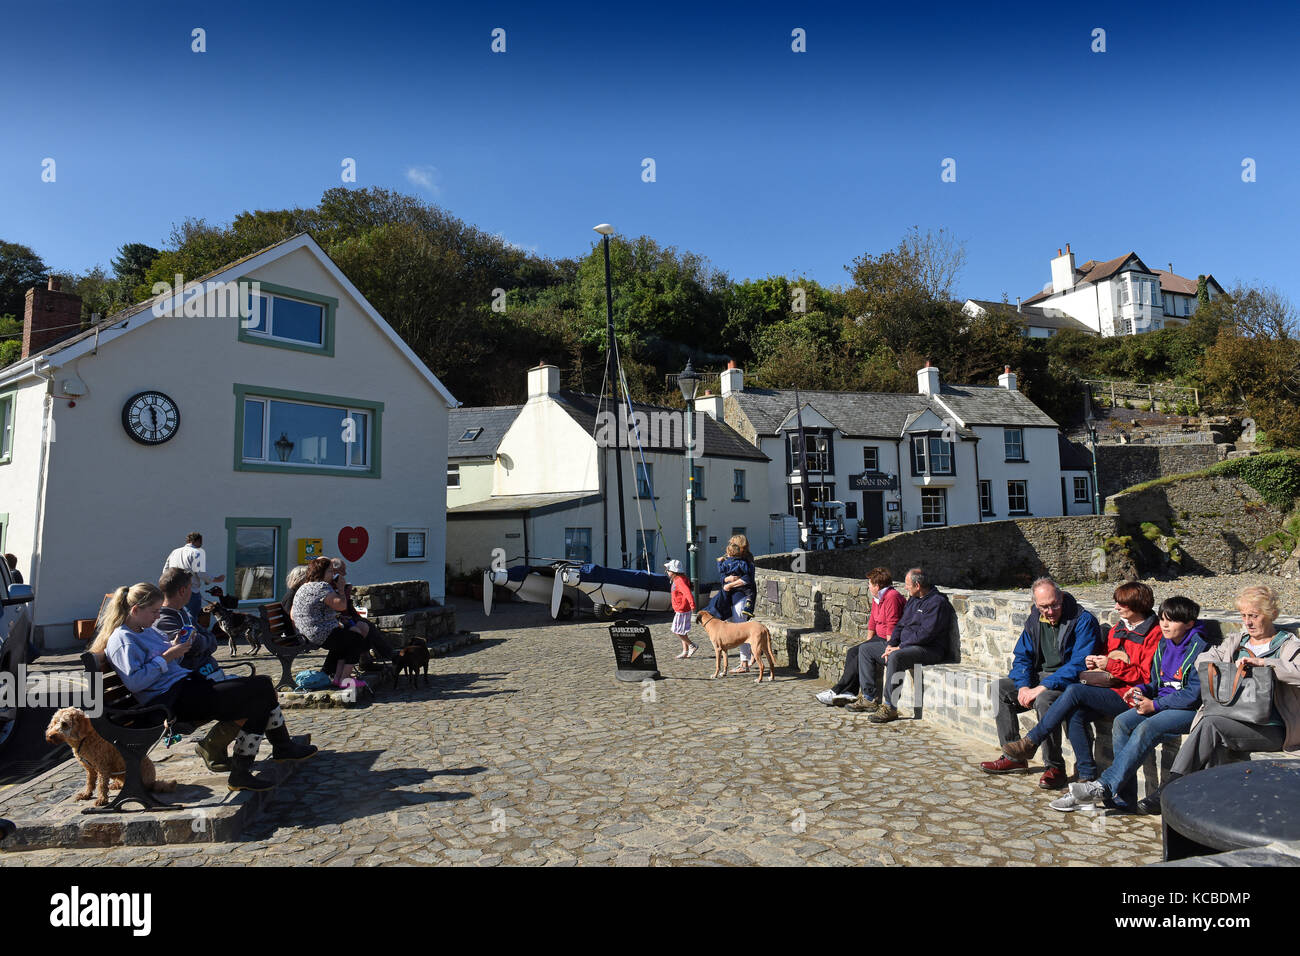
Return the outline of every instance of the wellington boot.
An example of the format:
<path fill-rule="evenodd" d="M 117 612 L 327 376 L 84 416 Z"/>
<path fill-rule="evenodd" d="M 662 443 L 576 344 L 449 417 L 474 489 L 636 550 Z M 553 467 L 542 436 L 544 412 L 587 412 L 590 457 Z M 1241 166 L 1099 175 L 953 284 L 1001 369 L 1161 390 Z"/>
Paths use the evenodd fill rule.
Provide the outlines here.
<path fill-rule="evenodd" d="M 224 721 L 216 724 L 203 739 L 196 743 L 195 750 L 203 760 L 209 771 L 216 773 L 228 773 L 231 769 L 230 757 L 227 752 L 229 746 L 239 734 L 240 726 L 232 721 Z"/>
<path fill-rule="evenodd" d="M 272 790 L 276 784 L 266 775 L 255 775 L 251 772 L 255 757 L 235 754 L 231 759 L 232 768 L 228 778 L 228 788 L 233 791 L 245 790 L 262 792 Z"/>

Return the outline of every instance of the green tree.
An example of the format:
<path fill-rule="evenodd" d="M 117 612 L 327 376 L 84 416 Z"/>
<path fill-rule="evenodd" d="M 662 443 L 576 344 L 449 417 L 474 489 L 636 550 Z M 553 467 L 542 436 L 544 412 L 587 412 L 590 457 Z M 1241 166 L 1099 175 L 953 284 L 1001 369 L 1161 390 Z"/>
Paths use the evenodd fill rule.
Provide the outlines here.
<path fill-rule="evenodd" d="M 24 297 L 27 290 L 35 285 L 44 283 L 49 269 L 38 255 L 29 247 L 21 244 L 0 240 L 0 315 L 23 315 Z"/>
<path fill-rule="evenodd" d="M 121 289 L 129 293 L 133 292 L 144 280 L 149 268 L 160 253 L 158 249 L 143 243 L 127 243 L 120 247 L 117 255 L 111 262 L 115 278 Z"/>

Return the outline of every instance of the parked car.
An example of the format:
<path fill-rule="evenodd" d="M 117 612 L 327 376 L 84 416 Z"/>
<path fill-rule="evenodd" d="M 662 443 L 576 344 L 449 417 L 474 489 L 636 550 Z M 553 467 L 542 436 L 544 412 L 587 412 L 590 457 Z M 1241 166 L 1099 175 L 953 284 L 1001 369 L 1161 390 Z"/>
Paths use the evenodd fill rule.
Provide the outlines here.
<path fill-rule="evenodd" d="M 27 605 L 33 600 L 34 592 L 30 585 L 13 583 L 6 563 L 0 560 L 0 680 L 9 686 L 0 692 L 0 754 L 13 739 L 21 711 L 16 695 L 22 693 L 24 689 L 18 682 L 20 667 L 28 661 L 32 632 L 31 615 Z"/>

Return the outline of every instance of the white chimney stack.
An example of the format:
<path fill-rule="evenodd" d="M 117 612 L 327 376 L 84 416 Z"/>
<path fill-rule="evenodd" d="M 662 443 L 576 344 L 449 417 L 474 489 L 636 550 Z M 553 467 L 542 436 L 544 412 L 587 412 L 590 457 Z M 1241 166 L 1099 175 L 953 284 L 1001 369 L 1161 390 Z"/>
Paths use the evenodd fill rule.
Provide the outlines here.
<path fill-rule="evenodd" d="M 1000 387 L 1009 391 L 1017 391 L 1017 377 L 1015 373 L 1011 371 L 1010 366 L 1004 366 L 1004 371 L 998 378 L 998 383 Z"/>
<path fill-rule="evenodd" d="M 1052 290 L 1053 294 L 1065 291 L 1075 286 L 1075 261 L 1068 242 L 1064 254 L 1058 248 L 1058 256 L 1051 261 L 1052 283 Z"/>
<path fill-rule="evenodd" d="M 528 398 L 531 402 L 535 398 L 556 394 L 559 390 L 560 382 L 560 375 L 557 367 L 542 362 L 538 366 L 528 370 L 527 377 Z"/>
<path fill-rule="evenodd" d="M 723 396 L 741 392 L 743 388 L 743 370 L 737 367 L 735 361 L 729 361 L 726 369 L 721 374 L 721 392 Z"/>
<path fill-rule="evenodd" d="M 697 396 L 695 403 L 695 408 L 717 421 L 722 421 L 724 417 L 724 398 L 720 395 L 715 395 L 710 391 L 706 391 L 703 396 Z"/>
<path fill-rule="evenodd" d="M 931 362 L 927 360 L 925 367 L 919 370 L 917 374 L 918 382 L 918 393 L 924 395 L 936 395 L 940 393 L 940 385 L 939 370 L 932 366 Z"/>

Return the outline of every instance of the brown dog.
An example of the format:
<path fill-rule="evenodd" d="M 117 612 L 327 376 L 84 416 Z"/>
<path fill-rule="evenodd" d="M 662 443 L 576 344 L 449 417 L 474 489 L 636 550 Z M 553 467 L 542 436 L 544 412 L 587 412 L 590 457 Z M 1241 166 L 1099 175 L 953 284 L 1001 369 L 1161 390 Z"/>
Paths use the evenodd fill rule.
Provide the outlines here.
<path fill-rule="evenodd" d="M 85 790 L 75 796 L 79 800 L 90 799 L 98 781 L 99 796 L 94 805 L 103 806 L 108 805 L 108 793 L 111 779 L 113 789 L 120 789 L 125 779 L 125 763 L 119 752 L 95 730 L 86 714 L 77 708 L 68 707 L 57 711 L 53 716 L 46 730 L 46 739 L 50 744 L 67 743 L 88 774 Z M 176 781 L 156 780 L 154 764 L 146 756 L 141 763 L 141 774 L 145 788 L 154 792 L 175 791 Z"/>
<path fill-rule="evenodd" d="M 430 656 L 426 643 L 415 638 L 411 643 L 397 650 L 394 665 L 393 681 L 395 689 L 399 678 L 404 671 L 408 673 L 410 680 L 410 685 L 414 687 L 417 674 L 422 672 L 424 685 L 427 685 Z"/>
<path fill-rule="evenodd" d="M 713 645 L 715 654 L 715 678 L 726 674 L 728 659 L 727 651 L 748 643 L 759 666 L 759 675 L 755 682 L 762 682 L 764 673 L 763 658 L 765 653 L 771 669 L 768 677 L 769 681 L 774 681 L 775 664 L 771 649 L 771 636 L 767 627 L 755 620 L 739 623 L 725 622 L 702 610 L 696 614 L 696 622 L 703 625 Z"/>

